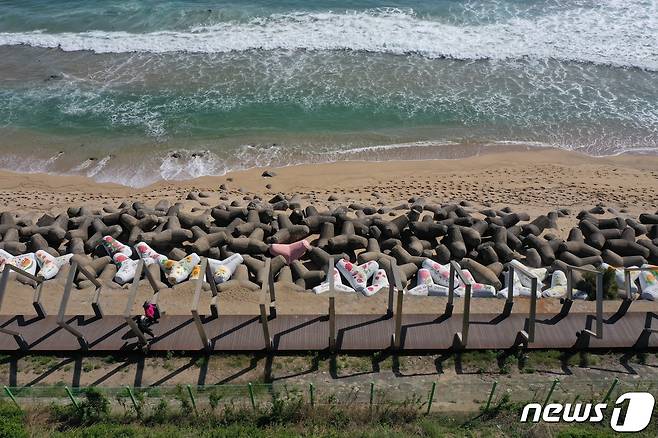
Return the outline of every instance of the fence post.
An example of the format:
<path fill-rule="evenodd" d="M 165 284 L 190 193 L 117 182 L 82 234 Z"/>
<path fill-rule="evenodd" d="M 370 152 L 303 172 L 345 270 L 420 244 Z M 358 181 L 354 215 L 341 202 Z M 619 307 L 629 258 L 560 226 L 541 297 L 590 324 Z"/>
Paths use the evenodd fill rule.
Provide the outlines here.
<path fill-rule="evenodd" d="M 187 385 L 186 385 L 189 396 L 191 400 L 192 405 L 196 415 L 197 414 L 198 414 L 197 410 L 196 403 L 194 396 L 192 392 L 191 386 L 189 384 Z"/>
<path fill-rule="evenodd" d="M 427 409 L 426 414 L 429 414 L 430 412 L 434 397 L 435 393 L 436 386 L 436 382 L 433 382 L 429 396 L 428 405 Z"/>
<path fill-rule="evenodd" d="M 572 403 L 572 406 L 576 406 L 575 405 L 579 399 L 580 398 L 580 394 L 576 394 Z"/>
<path fill-rule="evenodd" d="M 8 387 L 5 384 L 4 389 L 7 394 L 18 408 L 20 409 L 18 410 L 22 410 L 15 397 Z"/>
<path fill-rule="evenodd" d="M 131 388 L 128 386 L 126 386 L 126 388 L 131 399 L 133 405 L 137 414 L 139 415 L 141 411 L 140 407 L 138 405 Z"/>
<path fill-rule="evenodd" d="M 80 410 L 80 408 L 79 404 L 75 398 L 74 397 L 68 386 L 64 386 L 65 390 L 68 396 L 75 407 L 76 409 Z"/>
<path fill-rule="evenodd" d="M 249 381 L 248 386 L 249 395 L 251 403 L 253 409 L 256 410 L 256 405 L 253 391 L 253 387 L 251 381 L 250 383 Z"/>
<path fill-rule="evenodd" d="M 488 411 L 490 407 L 491 402 L 498 383 L 497 381 L 494 381 L 485 407 L 485 411 Z"/>
<path fill-rule="evenodd" d="M 310 383 L 309 385 L 310 403 L 313 408 L 315 404 L 314 395 L 314 387 L 313 383 Z"/>
<path fill-rule="evenodd" d="M 602 403 L 606 403 L 609 399 L 613 391 L 619 382 L 619 378 L 615 378 L 612 383 L 603 400 Z"/>
<path fill-rule="evenodd" d="M 545 406 L 549 403 L 550 397 L 551 397 L 553 393 L 555 388 L 559 382 L 559 378 L 555 378 L 552 383 L 548 393 L 544 402 L 543 406 Z"/>

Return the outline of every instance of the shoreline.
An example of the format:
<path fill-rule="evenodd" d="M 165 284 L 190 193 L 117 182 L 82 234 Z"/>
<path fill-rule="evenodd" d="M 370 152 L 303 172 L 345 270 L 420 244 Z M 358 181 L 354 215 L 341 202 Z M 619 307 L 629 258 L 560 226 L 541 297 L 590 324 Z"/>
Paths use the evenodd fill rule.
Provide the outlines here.
<path fill-rule="evenodd" d="M 174 147 L 142 156 L 133 156 L 129 153 L 109 154 L 100 151 L 86 155 L 79 156 L 71 163 L 76 163 L 74 167 L 60 163 L 60 157 L 72 154 L 63 149 L 54 156 L 35 157 L 31 156 L 23 159 L 10 150 L 4 160 L 0 159 L 0 174 L 32 175 L 49 178 L 83 178 L 86 184 L 105 186 L 116 185 L 139 191 L 146 190 L 169 184 L 175 184 L 181 186 L 192 185 L 197 181 L 212 178 L 225 178 L 238 174 L 267 169 L 285 169 L 361 163 L 367 166 L 385 163 L 448 162 L 473 160 L 483 156 L 511 154 L 521 155 L 546 152 L 558 156 L 559 163 L 570 156 L 577 160 L 588 159 L 603 163 L 613 160 L 621 163 L 638 162 L 637 158 L 653 160 L 658 164 L 658 156 L 651 153 L 652 149 L 639 149 L 603 155 L 589 154 L 584 151 L 573 151 L 542 143 L 509 141 L 491 142 L 452 142 L 418 141 L 366 146 L 352 149 L 324 152 L 317 156 L 311 155 L 298 162 L 294 155 L 288 158 L 289 163 L 283 162 L 277 151 L 284 146 L 275 144 L 243 145 L 252 148 L 263 147 L 263 154 L 271 145 L 274 149 L 270 158 L 245 157 L 245 161 L 237 163 L 230 160 L 225 162 L 222 157 L 208 150 L 196 151 Z M 143 162 L 142 169 L 133 171 L 128 166 Z M 145 146 L 136 143 L 134 147 L 140 148 Z M 191 176 L 195 173 L 204 173 L 199 176 Z M 152 169 L 144 171 L 145 165 Z M 499 160 L 491 159 L 494 164 Z"/>
<path fill-rule="evenodd" d="M 478 203 L 506 204 L 527 207 L 569 207 L 592 206 L 602 202 L 621 208 L 656 209 L 658 196 L 650 195 L 658 190 L 658 157 L 630 154 L 602 157 L 594 157 L 574 152 L 551 149 L 521 151 L 494 151 L 465 158 L 385 161 L 340 161 L 329 163 L 301 164 L 282 167 L 260 167 L 231 172 L 220 176 L 204 176 L 193 179 L 161 181 L 143 188 L 96 182 L 88 177 L 0 171 L 0 195 L 5 201 L 5 209 L 22 211 L 60 211 L 77 202 L 83 202 L 95 206 L 127 199 L 133 199 L 148 202 L 158 197 L 183 201 L 188 191 L 203 190 L 223 194 L 229 201 L 256 196 L 266 197 L 280 192 L 285 194 L 298 193 L 312 202 L 326 201 L 322 194 L 333 193 L 355 201 L 369 200 L 371 192 L 385 189 L 386 197 L 401 201 L 413 196 L 435 195 L 447 201 L 464 199 Z M 541 197 L 537 194 L 522 196 L 527 190 L 548 192 L 549 196 Z M 276 175 L 270 178 L 261 177 L 264 170 L 274 171 Z M 226 190 L 218 189 L 224 183 Z"/>

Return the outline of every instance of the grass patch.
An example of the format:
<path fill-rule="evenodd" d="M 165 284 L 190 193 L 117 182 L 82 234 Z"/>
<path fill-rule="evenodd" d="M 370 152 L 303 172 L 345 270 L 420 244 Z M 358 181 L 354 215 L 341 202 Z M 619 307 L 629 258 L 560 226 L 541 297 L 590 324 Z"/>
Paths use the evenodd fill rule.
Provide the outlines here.
<path fill-rule="evenodd" d="M 463 369 L 473 370 L 474 369 L 476 373 L 485 373 L 495 369 L 499 362 L 498 357 L 499 352 L 492 350 L 476 350 L 472 351 L 467 351 L 460 354 L 461 363 Z"/>
<path fill-rule="evenodd" d="M 40 355 L 29 355 L 31 356 L 26 356 L 24 360 L 27 362 L 27 367 L 31 369 L 36 373 L 42 373 L 53 367 L 58 364 L 58 358 L 54 356 Z"/>
<path fill-rule="evenodd" d="M 335 358 L 335 367 L 337 372 L 343 371 L 346 372 L 359 372 L 357 373 L 369 372 L 373 370 L 372 360 L 372 356 L 359 356 L 337 355 Z"/>
<path fill-rule="evenodd" d="M 224 356 L 225 361 L 229 367 L 237 369 L 243 369 L 249 367 L 251 362 L 252 356 L 239 354 L 232 354 Z"/>
<path fill-rule="evenodd" d="M 520 362 L 520 368 L 523 373 L 532 373 L 540 370 L 553 371 L 561 369 L 563 361 L 563 353 L 558 350 L 532 350 L 525 353 L 523 358 Z"/>
<path fill-rule="evenodd" d="M 361 437 L 506 437 L 510 436 L 555 437 L 610 437 L 614 435 L 607 422 L 600 424 L 572 424 L 520 423 L 519 419 L 522 405 L 510 402 L 506 395 L 494 402 L 489 409 L 483 409 L 477 414 L 443 415 L 439 413 L 423 414 L 423 405 L 414 400 L 377 405 L 371 409 L 360 406 L 322 405 L 311 407 L 296 394 L 279 394 L 273 398 L 271 404 L 257 408 L 232 406 L 208 408 L 195 415 L 188 406 L 176 406 L 163 399 L 153 407 L 144 410 L 141 415 L 121 416 L 102 414 L 95 422 L 77 424 L 48 412 L 49 408 L 40 408 L 47 414 L 23 416 L 14 411 L 13 416 L 2 416 L 0 428 L 11 418 L 10 434 L 1 436 L 103 437 L 236 437 L 255 438 L 330 437 L 334 438 Z M 646 430 L 634 436 L 655 437 L 658 431 L 655 420 Z M 0 413 L 5 413 L 6 406 L 0 406 Z M 31 418 L 43 418 L 32 423 Z"/>

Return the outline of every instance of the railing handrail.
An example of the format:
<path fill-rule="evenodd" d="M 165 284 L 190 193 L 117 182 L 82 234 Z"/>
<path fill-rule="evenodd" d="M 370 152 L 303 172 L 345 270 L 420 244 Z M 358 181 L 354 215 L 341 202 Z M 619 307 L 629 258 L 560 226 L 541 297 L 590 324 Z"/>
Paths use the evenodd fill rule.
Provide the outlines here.
<path fill-rule="evenodd" d="M 41 283 L 46 280 L 40 275 L 33 275 L 22 269 L 10 264 L 5 264 L 3 269 L 7 269 L 12 270 L 18 274 L 34 281 L 38 283 Z"/>

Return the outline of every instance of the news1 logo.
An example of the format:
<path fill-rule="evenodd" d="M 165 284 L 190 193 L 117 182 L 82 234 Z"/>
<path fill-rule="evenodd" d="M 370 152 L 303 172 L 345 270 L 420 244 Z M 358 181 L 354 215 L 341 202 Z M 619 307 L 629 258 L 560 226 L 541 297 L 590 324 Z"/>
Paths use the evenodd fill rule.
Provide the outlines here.
<path fill-rule="evenodd" d="M 542 420 L 546 422 L 601 422 L 604 418 L 604 412 L 609 406 L 605 403 L 594 404 L 588 403 L 567 404 L 551 403 L 544 406 L 538 403 L 530 403 L 524 407 L 521 417 L 521 422 L 527 422 L 529 417 L 532 422 L 536 423 Z M 615 402 L 610 421 L 610 425 L 615 432 L 638 432 L 644 430 L 649 424 L 651 420 L 655 402 L 653 395 L 645 392 L 629 392 L 620 396 Z M 622 416 L 623 408 L 620 406 L 627 402 L 627 406 Z"/>

